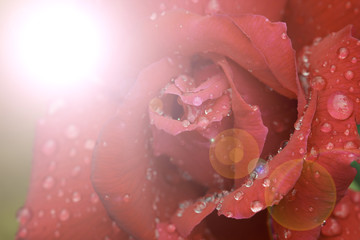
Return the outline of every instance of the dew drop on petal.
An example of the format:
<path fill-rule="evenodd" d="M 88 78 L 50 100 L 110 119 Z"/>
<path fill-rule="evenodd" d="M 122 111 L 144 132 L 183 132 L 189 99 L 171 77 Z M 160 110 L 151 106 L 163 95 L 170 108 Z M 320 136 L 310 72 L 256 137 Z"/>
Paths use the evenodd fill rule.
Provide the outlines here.
<path fill-rule="evenodd" d="M 51 176 L 47 176 L 43 181 L 42 186 L 44 189 L 49 190 L 54 187 L 55 181 L 53 177 Z"/>
<path fill-rule="evenodd" d="M 327 133 L 331 132 L 332 128 L 332 125 L 329 123 L 326 122 L 322 124 L 320 130 L 325 133 Z"/>
<path fill-rule="evenodd" d="M 350 117 L 353 112 L 353 104 L 352 100 L 345 95 L 340 92 L 335 92 L 328 98 L 327 107 L 328 112 L 334 119 L 343 120 L 344 120 Z"/>
<path fill-rule="evenodd" d="M 192 102 L 194 106 L 200 106 L 202 103 L 202 99 L 198 96 L 196 96 L 193 100 L 193 102 Z"/>
<path fill-rule="evenodd" d="M 355 149 L 358 147 L 353 141 L 349 141 L 344 144 L 344 149 L 348 150 Z"/>
<path fill-rule="evenodd" d="M 338 52 L 338 58 L 342 60 L 348 57 L 349 53 L 349 50 L 347 48 L 343 47 L 339 49 Z"/>
<path fill-rule="evenodd" d="M 348 80 L 352 80 L 354 77 L 354 72 L 350 70 L 349 70 L 344 73 L 344 77 Z"/>
<path fill-rule="evenodd" d="M 99 198 L 97 194 L 96 193 L 92 193 L 90 196 L 90 201 L 94 204 L 95 204 L 99 202 Z"/>
<path fill-rule="evenodd" d="M 343 219 L 348 217 L 350 213 L 350 206 L 348 204 L 341 202 L 337 204 L 334 209 L 333 214 L 334 216 L 339 218 L 343 218 Z"/>
<path fill-rule="evenodd" d="M 269 171 L 269 167 L 266 161 L 260 158 L 255 168 L 255 172 L 257 173 L 257 177 L 258 179 L 262 179 L 266 177 L 268 175 Z"/>
<path fill-rule="evenodd" d="M 17 236 L 21 238 L 26 238 L 28 233 L 27 229 L 25 228 L 21 228 L 18 233 Z"/>
<path fill-rule="evenodd" d="M 252 212 L 256 213 L 262 210 L 263 206 L 263 204 L 259 201 L 253 201 L 251 204 L 250 208 Z"/>
<path fill-rule="evenodd" d="M 315 76 L 311 81 L 311 87 L 316 90 L 319 91 L 323 90 L 324 89 L 326 84 L 326 80 L 323 77 L 319 76 Z"/>
<path fill-rule="evenodd" d="M 122 201 L 126 203 L 130 202 L 130 195 L 128 194 L 126 194 L 124 195 L 122 200 L 124 200 Z"/>
<path fill-rule="evenodd" d="M 50 139 L 51 140 L 48 140 L 43 144 L 42 149 L 42 153 L 47 156 L 50 156 L 54 154 L 56 150 L 57 146 L 56 147 L 56 142 L 54 140 Z"/>
<path fill-rule="evenodd" d="M 326 146 L 327 151 L 328 150 L 332 150 L 334 148 L 334 144 L 331 142 L 329 142 Z"/>
<path fill-rule="evenodd" d="M 266 180 L 265 178 L 262 185 L 264 186 L 262 187 L 270 187 L 270 181 L 271 183 L 270 179 L 266 178 Z"/>
<path fill-rule="evenodd" d="M 335 65 L 331 65 L 330 70 L 331 73 L 334 73 L 336 70 L 336 66 Z"/>
<path fill-rule="evenodd" d="M 331 217 L 326 220 L 326 224 L 321 228 L 321 233 L 325 236 L 331 237 L 334 236 L 339 235 L 341 232 L 341 227 L 339 223 L 333 218 L 332 219 Z"/>
<path fill-rule="evenodd" d="M 62 209 L 59 214 L 59 219 L 62 221 L 66 221 L 70 218 L 70 214 L 68 210 L 64 209 Z"/>
<path fill-rule="evenodd" d="M 284 239 L 290 239 L 292 235 L 292 232 L 290 230 L 286 229 L 284 231 Z"/>
<path fill-rule="evenodd" d="M 234 195 L 234 199 L 237 201 L 239 201 L 243 198 L 244 194 L 242 191 L 237 191 Z"/>
<path fill-rule="evenodd" d="M 91 139 L 87 139 L 89 140 L 86 140 L 84 144 L 84 148 L 90 150 L 94 149 L 95 145 L 95 141 Z"/>
<path fill-rule="evenodd" d="M 183 128 L 184 127 L 188 127 L 190 125 L 190 121 L 188 120 L 183 120 L 182 123 Z"/>
<path fill-rule="evenodd" d="M 31 219 L 32 215 L 32 214 L 29 208 L 24 207 L 19 209 L 16 215 L 17 221 L 22 225 L 23 225 L 29 221 Z"/>
<path fill-rule="evenodd" d="M 72 201 L 75 203 L 80 202 L 81 198 L 81 194 L 78 192 L 73 192 L 72 197 Z"/>
<path fill-rule="evenodd" d="M 177 227 L 173 224 L 169 224 L 166 229 L 167 231 L 167 232 L 171 233 L 175 232 L 176 228 Z"/>

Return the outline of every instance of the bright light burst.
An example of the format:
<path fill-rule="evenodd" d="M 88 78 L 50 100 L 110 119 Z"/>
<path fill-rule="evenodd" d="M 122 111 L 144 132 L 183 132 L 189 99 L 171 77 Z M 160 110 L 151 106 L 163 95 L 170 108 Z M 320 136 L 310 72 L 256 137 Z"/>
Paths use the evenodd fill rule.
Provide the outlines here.
<path fill-rule="evenodd" d="M 18 34 L 17 50 L 19 54 L 19 59 L 24 70 L 33 79 L 40 81 L 40 85 L 47 88 L 70 88 L 96 75 L 96 70 L 99 66 L 101 51 L 101 33 L 99 25 L 91 14 L 78 6 L 64 3 L 62 4 L 48 4 L 29 9 L 27 15 L 23 17 L 18 30 Z"/>

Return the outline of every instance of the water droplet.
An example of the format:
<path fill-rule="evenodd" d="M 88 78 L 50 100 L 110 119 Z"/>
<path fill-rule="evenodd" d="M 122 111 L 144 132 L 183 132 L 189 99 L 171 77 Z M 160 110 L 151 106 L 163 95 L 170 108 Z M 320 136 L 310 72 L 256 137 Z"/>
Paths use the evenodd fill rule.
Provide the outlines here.
<path fill-rule="evenodd" d="M 350 99 L 345 95 L 339 92 L 334 92 L 329 98 L 327 104 L 327 109 L 329 114 L 334 118 L 340 120 L 344 120 L 350 117 L 353 112 L 353 103 L 351 99 Z"/>
<path fill-rule="evenodd" d="M 286 229 L 284 231 L 284 239 L 290 239 L 292 235 L 292 232 L 290 230 Z"/>
<path fill-rule="evenodd" d="M 157 17 L 157 15 L 154 11 L 150 16 L 150 20 L 154 21 Z"/>
<path fill-rule="evenodd" d="M 129 194 L 125 194 L 123 197 L 123 199 L 122 199 L 124 203 L 126 203 L 130 202 L 130 195 Z"/>
<path fill-rule="evenodd" d="M 334 144 L 331 142 L 329 142 L 326 146 L 327 151 L 328 150 L 332 150 L 334 148 Z"/>
<path fill-rule="evenodd" d="M 78 137 L 79 133 L 79 132 L 78 128 L 74 125 L 69 125 L 66 130 L 65 133 L 66 137 L 70 139 L 74 139 Z"/>
<path fill-rule="evenodd" d="M 183 128 L 184 127 L 188 127 L 190 124 L 189 120 L 183 120 L 182 123 Z"/>
<path fill-rule="evenodd" d="M 264 186 L 262 187 L 269 187 L 271 182 L 270 179 L 266 178 L 265 180 L 264 178 L 264 181 L 262 185 Z"/>
<path fill-rule="evenodd" d="M 43 144 L 42 148 L 42 152 L 44 155 L 49 156 L 53 155 L 56 151 L 57 146 L 55 141 L 51 139 L 49 140 L 48 140 Z"/>
<path fill-rule="evenodd" d="M 315 178 L 317 179 L 321 178 L 319 177 L 321 176 L 319 171 L 316 171 L 314 175 Z"/>
<path fill-rule="evenodd" d="M 326 84 L 326 80 L 323 77 L 319 76 L 314 76 L 316 77 L 312 78 L 311 83 L 311 87 L 316 90 L 319 91 L 323 90 L 324 89 Z"/>
<path fill-rule="evenodd" d="M 242 191 L 237 191 L 234 195 L 234 199 L 237 201 L 239 201 L 243 198 L 244 194 Z"/>
<path fill-rule="evenodd" d="M 250 177 L 249 179 L 247 179 L 244 185 L 247 187 L 251 187 L 253 185 L 253 181 Z"/>
<path fill-rule="evenodd" d="M 325 133 L 329 133 L 332 129 L 332 125 L 330 123 L 324 122 L 326 123 L 323 123 L 320 129 L 321 131 Z"/>
<path fill-rule="evenodd" d="M 226 212 L 224 215 L 228 218 L 229 218 L 233 217 L 233 213 L 231 212 Z"/>
<path fill-rule="evenodd" d="M 336 66 L 335 65 L 331 65 L 330 70 L 331 73 L 334 73 L 336 70 Z"/>
<path fill-rule="evenodd" d="M 269 167 L 266 161 L 260 158 L 255 168 L 255 172 L 257 173 L 257 177 L 255 178 L 261 179 L 265 178 L 268 175 L 269 171 Z"/>
<path fill-rule="evenodd" d="M 205 12 L 208 14 L 212 14 L 216 13 L 220 10 L 220 6 L 218 1 L 216 0 L 209 0 L 209 1 L 206 7 Z"/>
<path fill-rule="evenodd" d="M 207 205 L 206 202 L 202 201 L 198 201 L 200 202 L 197 202 L 193 210 L 194 210 L 194 212 L 199 214 L 202 213 L 203 209 L 205 209 Z"/>
<path fill-rule="evenodd" d="M 355 57 L 354 56 L 351 60 L 352 63 L 357 63 L 357 58 Z"/>
<path fill-rule="evenodd" d="M 202 99 L 198 96 L 196 96 L 193 100 L 193 102 L 192 102 L 194 106 L 200 106 L 202 103 Z"/>
<path fill-rule="evenodd" d="M 297 137 L 300 141 L 303 141 L 304 140 L 304 136 L 301 132 Z"/>
<path fill-rule="evenodd" d="M 54 178 L 50 176 L 47 176 L 43 181 L 42 187 L 47 190 L 49 190 L 54 187 L 55 182 Z"/>
<path fill-rule="evenodd" d="M 99 198 L 97 194 L 96 193 L 92 193 L 90 196 L 90 201 L 94 204 L 95 204 L 99 202 Z"/>
<path fill-rule="evenodd" d="M 78 192 L 73 192 L 72 197 L 72 201 L 75 203 L 79 202 L 81 199 L 81 194 Z"/>
<path fill-rule="evenodd" d="M 260 211 L 261 211 L 264 206 L 263 205 L 260 201 L 253 201 L 251 204 L 250 208 L 252 212 L 256 213 Z"/>
<path fill-rule="evenodd" d="M 62 209 L 59 214 L 59 219 L 62 221 L 66 221 L 70 218 L 70 214 L 68 210 L 64 209 Z"/>
<path fill-rule="evenodd" d="M 354 78 L 354 74 L 353 71 L 349 70 L 345 72 L 344 77 L 348 80 L 352 80 Z"/>
<path fill-rule="evenodd" d="M 331 217 L 326 220 L 326 224 L 321 228 L 321 233 L 326 236 L 330 237 L 338 235 L 341 233 L 341 227 L 337 221 L 333 218 L 332 219 Z"/>
<path fill-rule="evenodd" d="M 176 228 L 177 227 L 173 224 L 169 224 L 166 229 L 167 231 L 167 232 L 171 233 L 175 232 Z"/>
<path fill-rule="evenodd" d="M 286 33 L 282 33 L 281 36 L 281 38 L 285 40 L 286 38 L 287 40 L 287 34 Z"/>
<path fill-rule="evenodd" d="M 350 206 L 348 204 L 341 202 L 337 204 L 334 209 L 333 214 L 335 216 L 339 218 L 343 218 L 343 219 L 348 217 L 350 213 Z"/>
<path fill-rule="evenodd" d="M 89 140 L 86 140 L 84 144 L 84 148 L 89 150 L 93 150 L 95 146 L 95 141 L 91 139 L 87 139 Z"/>
<path fill-rule="evenodd" d="M 26 238 L 28 233 L 27 229 L 25 228 L 21 228 L 18 233 L 17 235 L 21 238 Z"/>
<path fill-rule="evenodd" d="M 356 143 L 353 142 L 353 141 L 349 141 L 344 144 L 344 149 L 351 150 L 352 149 L 356 149 L 357 147 Z"/>
<path fill-rule="evenodd" d="M 338 52 L 338 58 L 342 60 L 348 57 L 349 53 L 349 50 L 347 48 L 343 47 L 339 49 Z"/>
<path fill-rule="evenodd" d="M 16 216 L 17 220 L 20 224 L 20 225 L 24 225 L 25 224 L 31 219 L 32 215 L 32 214 L 29 208 L 24 207 L 19 209 Z"/>

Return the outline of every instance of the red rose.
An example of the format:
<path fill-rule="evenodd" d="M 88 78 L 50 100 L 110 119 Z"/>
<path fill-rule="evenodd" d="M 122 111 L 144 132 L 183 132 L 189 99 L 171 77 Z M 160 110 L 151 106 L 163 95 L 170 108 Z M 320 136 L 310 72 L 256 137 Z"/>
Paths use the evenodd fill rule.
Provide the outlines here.
<path fill-rule="evenodd" d="M 86 87 L 81 94 L 52 103 L 47 118 L 40 120 L 30 190 L 26 204 L 18 213 L 20 225 L 17 239 L 233 239 L 270 239 L 267 227 L 275 239 L 329 239 L 340 236 L 346 239 L 359 238 L 359 193 L 346 192 L 356 173 L 349 163 L 359 160 L 359 141 L 356 125 L 359 121 L 358 74 L 359 41 L 352 37 L 350 27 L 344 27 L 356 19 L 358 3 L 352 3 L 346 19 L 339 22 L 337 18 L 347 5 L 337 1 L 330 6 L 322 2 L 311 8 L 311 1 L 291 1 L 285 9 L 285 1 L 277 1 L 269 6 L 267 1 L 200 1 L 176 1 L 169 3 L 147 1 L 140 4 L 120 4 L 119 8 L 112 5 L 106 11 L 110 20 L 131 22 L 125 29 L 127 36 L 114 34 L 119 50 L 111 60 L 111 65 L 122 64 L 108 70 L 107 81 L 100 85 Z M 279 21 L 284 11 L 289 30 L 288 37 L 286 24 Z M 133 58 L 122 59 L 124 52 L 131 50 Z M 114 76 L 124 79 L 137 79 L 133 81 L 117 81 Z M 316 15 L 327 6 L 326 15 Z M 353 33 L 358 37 L 357 25 Z"/>

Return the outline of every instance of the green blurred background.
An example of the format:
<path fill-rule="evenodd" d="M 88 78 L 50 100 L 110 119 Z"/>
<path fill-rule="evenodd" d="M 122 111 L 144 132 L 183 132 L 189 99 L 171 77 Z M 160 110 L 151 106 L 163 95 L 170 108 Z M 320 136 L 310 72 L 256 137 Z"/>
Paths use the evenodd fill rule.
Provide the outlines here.
<path fill-rule="evenodd" d="M 9 239 L 13 239 L 17 226 L 15 215 L 16 211 L 24 203 L 29 181 L 33 142 L 35 127 L 35 120 L 41 115 L 42 109 L 41 104 L 37 103 L 29 96 L 23 94 L 19 95 L 18 88 L 13 79 L 5 78 L 1 77 L 0 90 L 0 239 L 4 240 Z"/>
<path fill-rule="evenodd" d="M 25 79 L 19 78 L 19 74 L 15 74 L 18 70 L 13 68 L 11 64 L 11 58 L 9 44 L 11 42 L 8 37 L 11 30 L 9 17 L 11 16 L 12 11 L 21 2 L 20 0 L 10 1 L 0 0 L 0 103 L 0 240 L 14 239 L 15 233 L 17 228 L 17 224 L 15 215 L 17 210 L 24 204 L 30 176 L 33 141 L 34 137 L 36 120 L 45 113 L 46 103 L 46 99 L 33 91 L 29 86 L 29 82 Z"/>

